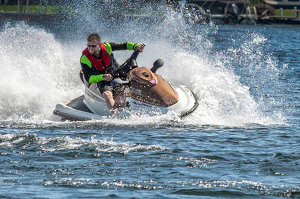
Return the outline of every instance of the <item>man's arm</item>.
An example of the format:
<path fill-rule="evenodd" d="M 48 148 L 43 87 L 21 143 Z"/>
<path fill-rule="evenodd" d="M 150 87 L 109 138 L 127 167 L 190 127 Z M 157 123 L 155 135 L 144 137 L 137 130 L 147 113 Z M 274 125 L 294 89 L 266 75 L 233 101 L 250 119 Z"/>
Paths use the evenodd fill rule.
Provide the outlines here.
<path fill-rule="evenodd" d="M 110 42 L 107 42 L 103 43 L 107 50 L 110 55 L 112 51 L 121 50 L 135 50 L 135 49 L 138 45 L 139 44 L 130 42 L 116 43 Z"/>
<path fill-rule="evenodd" d="M 91 69 L 88 65 L 81 62 L 82 71 L 87 82 L 88 81 L 90 83 L 96 83 L 102 81 L 103 81 L 103 74 L 98 74 L 98 72 L 92 67 Z"/>

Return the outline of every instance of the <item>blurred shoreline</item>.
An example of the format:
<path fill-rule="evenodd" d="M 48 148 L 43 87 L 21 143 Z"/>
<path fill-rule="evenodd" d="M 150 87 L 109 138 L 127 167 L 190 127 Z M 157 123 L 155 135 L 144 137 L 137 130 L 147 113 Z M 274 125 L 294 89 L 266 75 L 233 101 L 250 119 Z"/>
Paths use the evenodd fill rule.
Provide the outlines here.
<path fill-rule="evenodd" d="M 0 12 L 0 20 L 2 23 L 10 21 L 18 21 L 39 22 L 46 22 L 44 21 L 53 22 L 60 22 L 71 19 L 76 18 L 76 14 L 67 14 L 47 13 L 25 12 L 2 12 L 4 11 Z M 256 21 L 255 19 L 256 24 L 283 24 L 300 25 L 300 18 L 290 17 L 285 17 L 269 16 L 267 17 L 258 17 Z M 111 15 L 96 16 L 111 19 L 122 20 L 129 19 L 147 19 L 147 20 L 156 18 L 159 16 L 151 15 L 138 15 L 140 14 L 124 15 L 121 14 L 117 15 L 109 16 Z"/>

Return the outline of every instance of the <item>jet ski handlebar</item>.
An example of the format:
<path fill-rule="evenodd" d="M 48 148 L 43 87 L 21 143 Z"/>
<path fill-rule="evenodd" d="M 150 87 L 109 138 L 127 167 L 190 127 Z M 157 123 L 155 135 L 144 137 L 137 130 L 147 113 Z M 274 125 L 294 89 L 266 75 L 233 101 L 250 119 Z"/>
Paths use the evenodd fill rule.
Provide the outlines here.
<path fill-rule="evenodd" d="M 133 69 L 137 67 L 138 67 L 138 65 L 136 61 L 138 54 L 139 56 L 139 51 L 134 51 L 130 58 L 123 64 L 112 74 L 113 78 L 117 78 L 126 79 L 127 75 L 128 72 Z"/>
<path fill-rule="evenodd" d="M 116 85 L 129 84 L 129 81 L 125 80 L 123 80 L 120 78 L 117 78 L 113 79 L 110 83 L 110 85 L 115 86 Z"/>

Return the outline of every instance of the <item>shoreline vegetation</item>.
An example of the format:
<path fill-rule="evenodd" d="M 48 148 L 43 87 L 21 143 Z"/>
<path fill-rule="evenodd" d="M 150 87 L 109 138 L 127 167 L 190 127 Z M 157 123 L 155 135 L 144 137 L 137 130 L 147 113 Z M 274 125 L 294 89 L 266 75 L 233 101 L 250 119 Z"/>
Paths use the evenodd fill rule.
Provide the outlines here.
<path fill-rule="evenodd" d="M 33 13 L 50 14 L 56 14 L 58 10 L 56 6 L 37 6 L 39 5 L 33 6 L 28 6 L 28 10 L 27 11 L 27 6 L 9 5 L 8 5 L 5 7 L 4 5 L 0 5 L 0 12 L 26 12 Z"/>
<path fill-rule="evenodd" d="M 47 6 L 31 5 L 27 7 L 26 5 L 21 6 L 15 5 L 11 5 L 3 6 L 5 5 L 0 5 L 0 12 L 10 12 L 15 13 L 19 12 L 24 13 L 28 13 L 47 14 L 64 14 L 68 13 L 69 14 L 73 14 L 76 12 L 72 7 L 62 6 Z M 293 10 L 285 10 L 284 8 L 283 13 L 283 17 L 294 17 L 295 15 L 295 11 Z M 276 13 L 275 17 L 280 17 L 280 9 L 276 9 Z M 138 13 L 132 12 L 134 13 L 132 14 L 140 14 Z M 101 12 L 101 10 L 98 11 Z"/>

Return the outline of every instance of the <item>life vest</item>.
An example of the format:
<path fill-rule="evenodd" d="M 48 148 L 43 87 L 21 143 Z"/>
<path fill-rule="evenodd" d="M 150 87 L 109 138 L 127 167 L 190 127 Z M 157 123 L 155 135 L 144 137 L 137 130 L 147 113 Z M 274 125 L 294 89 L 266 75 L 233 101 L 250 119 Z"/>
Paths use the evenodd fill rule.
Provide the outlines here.
<path fill-rule="evenodd" d="M 82 53 L 88 58 L 92 65 L 92 66 L 101 71 L 106 70 L 104 69 L 110 65 L 110 55 L 107 51 L 104 45 L 101 43 L 100 45 L 101 49 L 100 54 L 101 52 L 101 57 L 102 61 L 98 58 L 95 57 L 89 53 L 88 48 L 86 48 Z"/>

